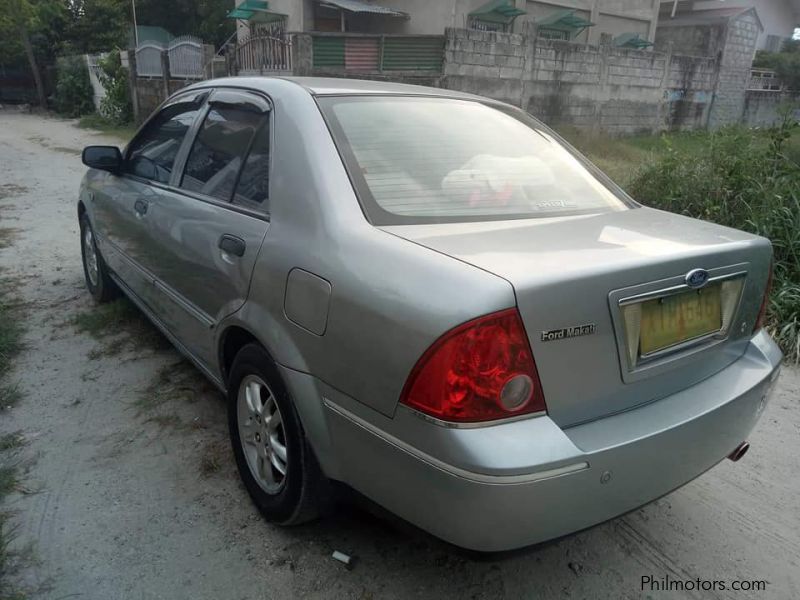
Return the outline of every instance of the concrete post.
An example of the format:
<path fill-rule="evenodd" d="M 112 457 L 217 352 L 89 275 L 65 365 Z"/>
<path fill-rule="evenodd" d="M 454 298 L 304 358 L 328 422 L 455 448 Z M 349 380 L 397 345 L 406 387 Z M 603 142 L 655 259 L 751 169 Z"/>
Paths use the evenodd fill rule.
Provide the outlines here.
<path fill-rule="evenodd" d="M 203 53 L 204 79 L 213 79 L 215 75 L 213 67 L 213 63 L 215 55 L 215 49 L 213 45 L 209 44 L 203 44 Z"/>
<path fill-rule="evenodd" d="M 672 58 L 674 50 L 674 44 L 672 40 L 668 42 L 665 57 L 665 65 L 660 87 L 660 94 L 661 102 L 659 103 L 658 118 L 659 122 L 658 125 L 659 130 L 666 127 L 667 117 L 663 112 L 669 105 L 669 85 L 671 74 L 672 62 Z M 705 128 L 706 123 L 702 124 Z"/>
<path fill-rule="evenodd" d="M 170 96 L 169 82 L 170 78 L 169 59 L 168 51 L 166 49 L 161 51 L 162 79 L 162 93 L 163 97 L 162 100 L 166 100 Z"/>
<path fill-rule="evenodd" d="M 292 35 L 293 74 L 298 76 L 311 75 L 313 68 L 313 58 L 312 39 L 311 35 L 304 33 L 296 33 Z"/>

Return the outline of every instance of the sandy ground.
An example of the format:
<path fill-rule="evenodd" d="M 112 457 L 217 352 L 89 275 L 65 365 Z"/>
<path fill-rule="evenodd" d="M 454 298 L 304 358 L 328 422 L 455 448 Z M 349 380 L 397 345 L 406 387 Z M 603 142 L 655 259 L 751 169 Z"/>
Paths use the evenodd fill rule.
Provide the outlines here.
<path fill-rule="evenodd" d="M 33 544 L 35 558 L 22 575 L 34 598 L 90 598 L 239 599 L 301 597 L 403 598 L 636 597 L 800 598 L 800 479 L 796 476 L 800 443 L 799 370 L 785 368 L 776 394 L 753 436 L 751 453 L 737 465 L 727 461 L 679 491 L 632 514 L 556 542 L 502 556 L 477 557 L 452 548 L 417 530 L 350 506 L 323 521 L 287 531 L 262 522 L 239 482 L 227 444 L 222 399 L 172 350 L 148 336 L 121 333 L 99 341 L 73 326 L 75 315 L 92 310 L 80 266 L 75 200 L 81 174 L 80 149 L 90 143 L 118 143 L 60 120 L 5 111 L 0 114 L 0 226 L 18 229 L 14 246 L 0 251 L 1 277 L 16 285 L 25 304 L 26 346 L 12 375 L 27 395 L 18 407 L 0 413 L 0 433 L 21 430 L 29 442 L 24 453 L 31 462 L 25 485 L 31 493 L 12 496 L 9 503 L 19 527 L 18 545 Z M 658 579 L 767 580 L 767 592 L 676 593 L 641 590 L 641 578 L 648 575 Z M 359 556 L 357 567 L 349 572 L 329 557 L 334 548 Z"/>

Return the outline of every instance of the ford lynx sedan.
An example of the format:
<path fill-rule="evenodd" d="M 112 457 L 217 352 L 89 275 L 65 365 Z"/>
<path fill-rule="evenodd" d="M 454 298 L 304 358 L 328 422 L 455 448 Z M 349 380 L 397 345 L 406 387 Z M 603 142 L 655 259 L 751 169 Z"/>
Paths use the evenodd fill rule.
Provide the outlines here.
<path fill-rule="evenodd" d="M 87 147 L 82 159 L 90 168 L 81 186 L 78 210 L 87 288 L 98 302 L 123 291 L 228 398 L 229 435 L 244 485 L 267 520 L 287 526 L 316 516 L 334 480 L 344 483 L 418 526 L 461 547 L 493 552 L 529 545 L 591 526 L 641 506 L 683 485 L 727 457 L 737 459 L 747 450 L 746 439 L 762 413 L 782 356 L 763 328 L 772 251 L 766 238 L 640 206 L 543 124 L 507 104 L 451 91 L 386 83 L 310 78 L 235 78 L 208 81 L 182 89 L 159 108 L 122 153 L 116 147 Z"/>

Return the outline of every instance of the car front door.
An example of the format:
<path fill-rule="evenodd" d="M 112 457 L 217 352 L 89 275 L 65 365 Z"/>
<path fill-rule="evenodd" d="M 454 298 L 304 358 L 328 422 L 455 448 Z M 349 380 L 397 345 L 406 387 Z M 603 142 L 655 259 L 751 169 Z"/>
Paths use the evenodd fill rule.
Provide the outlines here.
<path fill-rule="evenodd" d="M 161 319 L 182 345 L 207 366 L 215 363 L 214 330 L 221 319 L 237 310 L 245 302 L 255 261 L 269 225 L 267 202 L 268 198 L 271 106 L 266 98 L 256 94 L 237 90 L 220 89 L 212 93 L 198 122 L 192 131 L 188 152 L 182 152 L 168 187 L 161 187 L 149 202 L 147 216 L 150 229 L 151 245 L 145 255 L 146 269 L 154 275 L 155 309 Z"/>
<path fill-rule="evenodd" d="M 137 297 L 149 305 L 153 296 L 153 277 L 146 267 L 148 253 L 152 243 L 148 212 L 150 203 L 157 197 L 159 187 L 169 183 L 176 160 L 185 142 L 188 133 L 199 114 L 208 91 L 179 96 L 167 103 L 142 129 L 126 149 L 122 172 L 107 175 L 103 186 L 95 186 L 93 200 L 95 226 L 99 236 L 101 250 L 107 263 Z"/>

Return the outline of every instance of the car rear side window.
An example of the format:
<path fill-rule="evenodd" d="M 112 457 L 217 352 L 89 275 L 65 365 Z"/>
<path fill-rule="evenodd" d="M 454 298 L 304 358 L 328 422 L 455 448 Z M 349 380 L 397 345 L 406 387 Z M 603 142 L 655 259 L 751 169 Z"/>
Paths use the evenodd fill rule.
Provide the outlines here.
<path fill-rule="evenodd" d="M 234 105 L 211 105 L 189 154 L 180 187 L 225 201 L 230 201 L 240 173 L 252 148 L 261 147 L 259 141 L 268 122 L 269 114 L 253 110 L 248 104 Z M 250 179 L 257 179 L 251 172 Z M 263 174 L 266 179 L 266 168 Z"/>
<path fill-rule="evenodd" d="M 161 183 L 169 183 L 176 156 L 187 132 L 197 116 L 200 104 L 196 102 L 179 102 L 163 109 L 146 127 L 132 143 L 127 152 L 125 171 L 133 175 Z"/>
<path fill-rule="evenodd" d="M 263 212 L 268 212 L 269 177 L 270 155 L 270 119 L 266 118 L 256 133 L 255 137 L 241 173 L 239 179 L 233 199 L 234 204 L 242 206 Z"/>
<path fill-rule="evenodd" d="M 550 131 L 521 111 L 511 108 L 502 108 L 477 101 L 430 97 L 390 96 L 344 96 L 318 99 L 346 165 L 367 218 L 376 225 L 516 219 L 621 210 L 630 205 L 623 192 L 559 141 Z"/>

